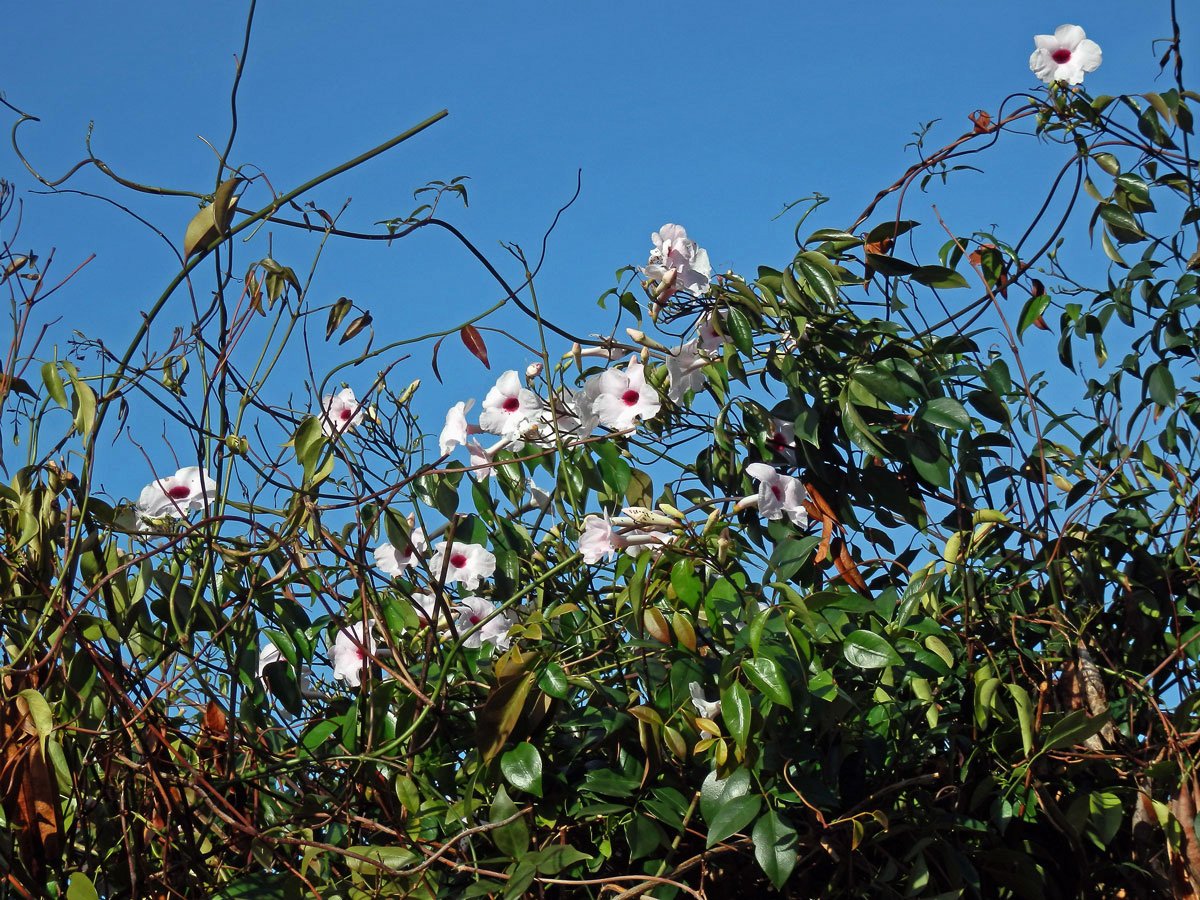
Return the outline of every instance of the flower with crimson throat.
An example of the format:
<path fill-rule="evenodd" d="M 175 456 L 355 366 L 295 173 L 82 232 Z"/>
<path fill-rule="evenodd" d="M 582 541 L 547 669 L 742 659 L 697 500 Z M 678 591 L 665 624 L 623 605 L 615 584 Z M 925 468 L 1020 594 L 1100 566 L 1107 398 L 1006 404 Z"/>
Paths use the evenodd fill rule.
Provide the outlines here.
<path fill-rule="evenodd" d="M 1030 70 L 1042 81 L 1048 84 L 1060 81 L 1073 85 L 1082 83 L 1084 74 L 1095 70 L 1102 61 L 1101 48 L 1094 41 L 1087 39 L 1084 29 L 1075 25 L 1065 24 L 1058 27 L 1053 35 L 1034 35 L 1036 49 L 1030 57 Z"/>

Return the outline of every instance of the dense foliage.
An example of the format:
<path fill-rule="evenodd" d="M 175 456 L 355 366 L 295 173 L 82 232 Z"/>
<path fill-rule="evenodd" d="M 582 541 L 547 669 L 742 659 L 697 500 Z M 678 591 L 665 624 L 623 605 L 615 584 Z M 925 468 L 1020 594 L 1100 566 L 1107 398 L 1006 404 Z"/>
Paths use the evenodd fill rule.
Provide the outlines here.
<path fill-rule="evenodd" d="M 712 275 L 706 254 L 675 224 L 660 228 L 647 264 L 625 269 L 602 300 L 617 323 L 608 338 L 585 340 L 553 324 L 518 250 L 519 281 L 476 253 L 502 289 L 499 305 L 431 337 L 377 346 L 366 309 L 309 295 L 302 262 L 265 259 L 258 225 L 308 230 L 314 242 L 365 239 L 305 200 L 338 168 L 283 196 L 227 159 L 188 232 L 178 271 L 122 354 L 95 340 L 56 360 L 39 353 L 39 303 L 63 281 L 6 236 L 0 266 L 13 303 L 14 339 L 0 378 L 2 413 L 18 435 L 0 489 L 2 897 L 723 897 L 747 889 L 798 897 L 1192 897 L 1200 880 L 1194 662 L 1200 652 L 1200 495 L 1193 481 L 1200 402 L 1196 381 L 1200 181 L 1189 144 L 1198 95 L 1183 88 L 1177 41 L 1168 57 L 1177 85 L 1152 94 L 1095 98 L 1063 81 L 972 117 L 969 132 L 915 165 L 850 226 L 812 230 L 819 203 L 797 215 L 797 255 L 747 275 Z M 1038 140 L 1051 189 L 1024 234 L 961 233 L 906 217 L 908 188 L 942 180 L 995 143 Z M 100 492 L 111 436 L 150 409 L 178 436 L 175 462 L 131 501 Z M 408 354 L 477 381 L 479 408 L 423 409 Z M 418 191 L 422 207 L 383 225 L 396 241 L 420 228 L 467 240 L 439 214 L 467 189 L 459 178 Z M 310 378 L 308 400 L 291 395 L 300 338 L 359 348 L 357 357 Z M 501 306 L 528 313 L 528 331 L 509 340 L 481 326 Z M 186 330 L 157 325 L 161 311 L 188 308 L 196 314 Z M 356 161 L 414 137 L 437 116 Z M 5 182 L 0 213 L 12 219 L 14 192 Z"/>

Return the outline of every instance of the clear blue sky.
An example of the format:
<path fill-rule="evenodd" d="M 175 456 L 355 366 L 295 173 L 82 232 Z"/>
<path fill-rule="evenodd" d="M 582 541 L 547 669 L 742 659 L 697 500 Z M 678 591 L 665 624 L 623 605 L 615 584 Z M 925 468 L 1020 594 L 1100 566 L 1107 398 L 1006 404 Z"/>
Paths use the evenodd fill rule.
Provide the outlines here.
<path fill-rule="evenodd" d="M 260 2 L 239 99 L 240 128 L 230 159 L 261 168 L 282 192 L 447 107 L 450 117 L 396 151 L 318 189 L 311 199 L 331 210 L 354 198 L 341 224 L 359 230 L 412 209 L 411 191 L 429 180 L 469 174 L 471 208 L 445 212 L 496 262 L 504 259 L 496 241 L 516 241 L 535 256 L 543 232 L 583 171 L 582 194 L 552 237 L 538 295 L 550 317 L 584 333 L 603 327 L 595 302 L 620 266 L 645 262 L 651 231 L 672 220 L 708 249 L 715 269 L 752 273 L 760 263 L 781 266 L 791 259 L 794 215 L 772 220 L 785 204 L 817 191 L 835 198 L 809 220 L 814 226 L 848 226 L 877 190 L 895 180 L 916 157 L 904 147 L 919 124 L 940 117 L 930 141 L 936 147 L 970 128 L 966 116 L 978 107 L 993 111 L 1009 93 L 1039 89 L 1027 66 L 1033 35 L 1075 22 L 1103 47 L 1104 63 L 1085 83 L 1092 94 L 1166 90 L 1150 41 L 1169 36 L 1168 3 L 1096 2 L 969 4 L 947 2 L 607 4 Z M 22 147 L 45 174 L 56 178 L 81 157 L 88 121 L 95 121 L 93 149 L 119 174 L 139 182 L 210 191 L 216 158 L 200 137 L 223 147 L 229 128 L 229 94 L 248 4 L 220 2 L 202 6 L 155 2 L 99 4 L 50 0 L 6 9 L 0 87 L 9 102 L 43 120 L 22 126 Z M 26 197 L 20 242 L 43 253 L 56 246 L 58 274 L 97 253 L 72 287 L 47 303 L 43 315 L 62 317 L 56 340 L 75 328 L 120 346 L 178 267 L 158 237 L 98 200 L 67 195 Z M 429 232 L 390 247 L 336 247 L 323 259 L 311 298 L 317 303 L 348 295 L 373 312 L 379 340 L 451 325 L 499 299 L 498 288 L 450 239 Z M 1009 139 L 1010 148 L 984 156 L 985 177 L 964 172 L 950 190 L 910 199 L 909 214 L 933 225 L 933 200 L 956 231 L 1023 222 L 1040 201 L 1056 166 L 1031 139 Z M 121 196 L 101 174 L 87 169 L 65 185 L 121 198 L 179 243 L 196 204 L 189 199 Z M 444 402 L 484 394 L 494 378 L 455 346 L 450 388 L 425 394 L 426 428 L 437 431 Z M 316 241 L 277 229 L 274 256 L 307 271 Z M 1200 10 L 1181 2 L 1186 57 L 1200 63 Z M 0 148 L 0 174 L 24 189 L 37 187 L 6 144 Z M 493 372 L 527 363 L 527 355 L 492 338 Z M 413 359 L 391 379 L 429 378 L 426 359 Z M 164 336 L 190 309 L 182 295 L 157 334 Z M 515 310 L 495 322 L 524 329 Z M 133 495 L 151 473 L 142 472 L 126 490 Z M 264 205 L 268 195 L 259 188 L 248 204 Z"/>

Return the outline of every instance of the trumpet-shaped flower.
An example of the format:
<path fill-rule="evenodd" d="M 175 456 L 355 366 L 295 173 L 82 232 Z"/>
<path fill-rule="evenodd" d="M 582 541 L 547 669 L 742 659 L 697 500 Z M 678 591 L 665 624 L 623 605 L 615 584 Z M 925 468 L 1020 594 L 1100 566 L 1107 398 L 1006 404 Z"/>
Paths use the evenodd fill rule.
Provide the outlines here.
<path fill-rule="evenodd" d="M 727 340 L 723 333 L 718 332 L 715 322 L 716 314 L 711 311 L 701 316 L 697 323 L 697 338 L 699 349 L 708 353 L 719 351 Z"/>
<path fill-rule="evenodd" d="M 1036 49 L 1030 57 L 1030 68 L 1037 78 L 1048 84 L 1063 80 L 1072 86 L 1082 83 L 1085 73 L 1092 72 L 1102 63 L 1102 51 L 1098 44 L 1087 38 L 1084 29 L 1075 25 L 1066 24 L 1058 27 L 1053 35 L 1034 35 Z"/>
<path fill-rule="evenodd" d="M 668 394 L 669 400 L 679 405 L 688 391 L 696 391 L 702 388 L 704 384 L 703 367 L 709 363 L 708 357 L 700 351 L 698 339 L 693 339 L 673 349 L 666 358 L 666 365 L 670 384 Z"/>
<path fill-rule="evenodd" d="M 359 627 L 343 629 L 339 631 L 330 650 L 329 656 L 335 678 L 346 681 L 350 686 L 359 687 L 361 673 L 364 662 L 374 655 L 376 644 L 369 632 L 374 620 L 368 620 L 365 630 L 360 622 Z"/>
<path fill-rule="evenodd" d="M 443 542 L 436 546 L 430 562 L 430 569 L 435 577 L 440 577 L 444 569 L 446 584 L 461 582 L 470 590 L 476 589 L 482 580 L 491 576 L 496 569 L 496 557 L 482 545 L 454 542 L 448 546 Z"/>
<path fill-rule="evenodd" d="M 464 647 L 472 648 L 481 646 L 485 642 L 491 643 L 500 651 L 506 650 L 512 645 L 507 633 L 515 621 L 506 613 L 496 614 L 498 608 L 487 600 L 472 596 L 466 596 L 461 599 L 455 608 L 455 627 L 460 635 L 469 632 L 463 642 Z"/>
<path fill-rule="evenodd" d="M 477 428 L 468 425 L 466 421 L 466 414 L 474 404 L 473 398 L 455 404 L 447 413 L 445 424 L 439 438 L 439 449 L 441 454 L 445 456 L 458 446 L 467 444 L 469 435 L 478 432 Z"/>
<path fill-rule="evenodd" d="M 646 545 L 665 545 L 671 541 L 671 535 L 649 530 L 635 528 L 629 531 L 619 531 L 617 526 L 627 526 L 639 524 L 632 518 L 620 517 L 613 521 L 606 513 L 603 517 L 593 515 L 586 517 L 579 541 L 579 549 L 585 563 L 592 564 L 614 558 L 616 553 L 623 550 L 629 555 L 638 555 Z"/>
<path fill-rule="evenodd" d="M 156 479 L 142 490 L 135 505 L 135 511 L 143 518 L 182 518 L 194 510 L 203 509 L 216 495 L 217 485 L 201 467 L 189 466 L 178 470 L 174 475 Z"/>
<path fill-rule="evenodd" d="M 520 380 L 515 369 L 504 372 L 485 397 L 479 419 L 480 430 L 515 440 L 536 417 L 542 408 L 542 401 L 535 393 L 521 386 Z"/>
<path fill-rule="evenodd" d="M 428 549 L 423 529 L 417 528 L 412 530 L 405 546 L 398 548 L 390 543 L 383 543 L 373 551 L 374 559 L 378 568 L 389 576 L 396 576 L 415 563 L 417 558 L 424 555 Z"/>
<path fill-rule="evenodd" d="M 660 283 L 657 300 L 664 300 L 676 290 L 685 290 L 697 296 L 705 294 L 710 286 L 711 266 L 707 252 L 687 237 L 686 230 L 677 224 L 667 223 L 652 235 L 653 248 L 647 264 L 641 271 L 649 279 Z"/>
<path fill-rule="evenodd" d="M 590 379 L 585 388 L 585 393 L 591 400 L 592 408 L 603 425 L 615 430 L 624 430 L 632 428 L 639 417 L 644 421 L 657 415 L 661 405 L 657 390 L 646 382 L 643 364 L 632 356 L 624 370 L 610 369 Z"/>
<path fill-rule="evenodd" d="M 433 594 L 421 592 L 413 592 L 409 599 L 418 618 L 419 625 L 423 627 L 428 626 L 433 620 L 433 612 L 437 607 L 437 601 Z M 449 622 L 444 607 L 438 618 L 438 628 L 444 627 Z"/>
<path fill-rule="evenodd" d="M 322 402 L 321 424 L 323 433 L 328 437 L 344 433 L 361 423 L 366 408 L 356 401 L 353 390 L 348 387 L 335 394 L 323 395 Z"/>
<path fill-rule="evenodd" d="M 796 478 L 779 473 L 770 466 L 763 463 L 752 463 L 746 467 L 746 474 L 758 482 L 759 493 L 743 499 L 739 506 L 757 505 L 760 515 L 769 520 L 781 519 L 784 515 L 796 526 L 802 527 L 808 524 L 808 516 L 803 504 L 806 493 L 802 483 Z"/>

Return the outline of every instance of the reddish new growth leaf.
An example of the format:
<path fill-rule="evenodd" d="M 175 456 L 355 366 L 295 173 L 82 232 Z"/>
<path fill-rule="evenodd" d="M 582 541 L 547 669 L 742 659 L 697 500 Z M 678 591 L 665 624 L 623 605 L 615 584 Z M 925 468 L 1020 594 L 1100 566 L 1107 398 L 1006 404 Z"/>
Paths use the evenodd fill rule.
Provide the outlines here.
<path fill-rule="evenodd" d="M 486 368 L 490 369 L 486 346 L 478 330 L 473 326 L 469 324 L 462 327 L 460 331 L 460 336 L 464 344 L 470 352 L 480 360 Z"/>

